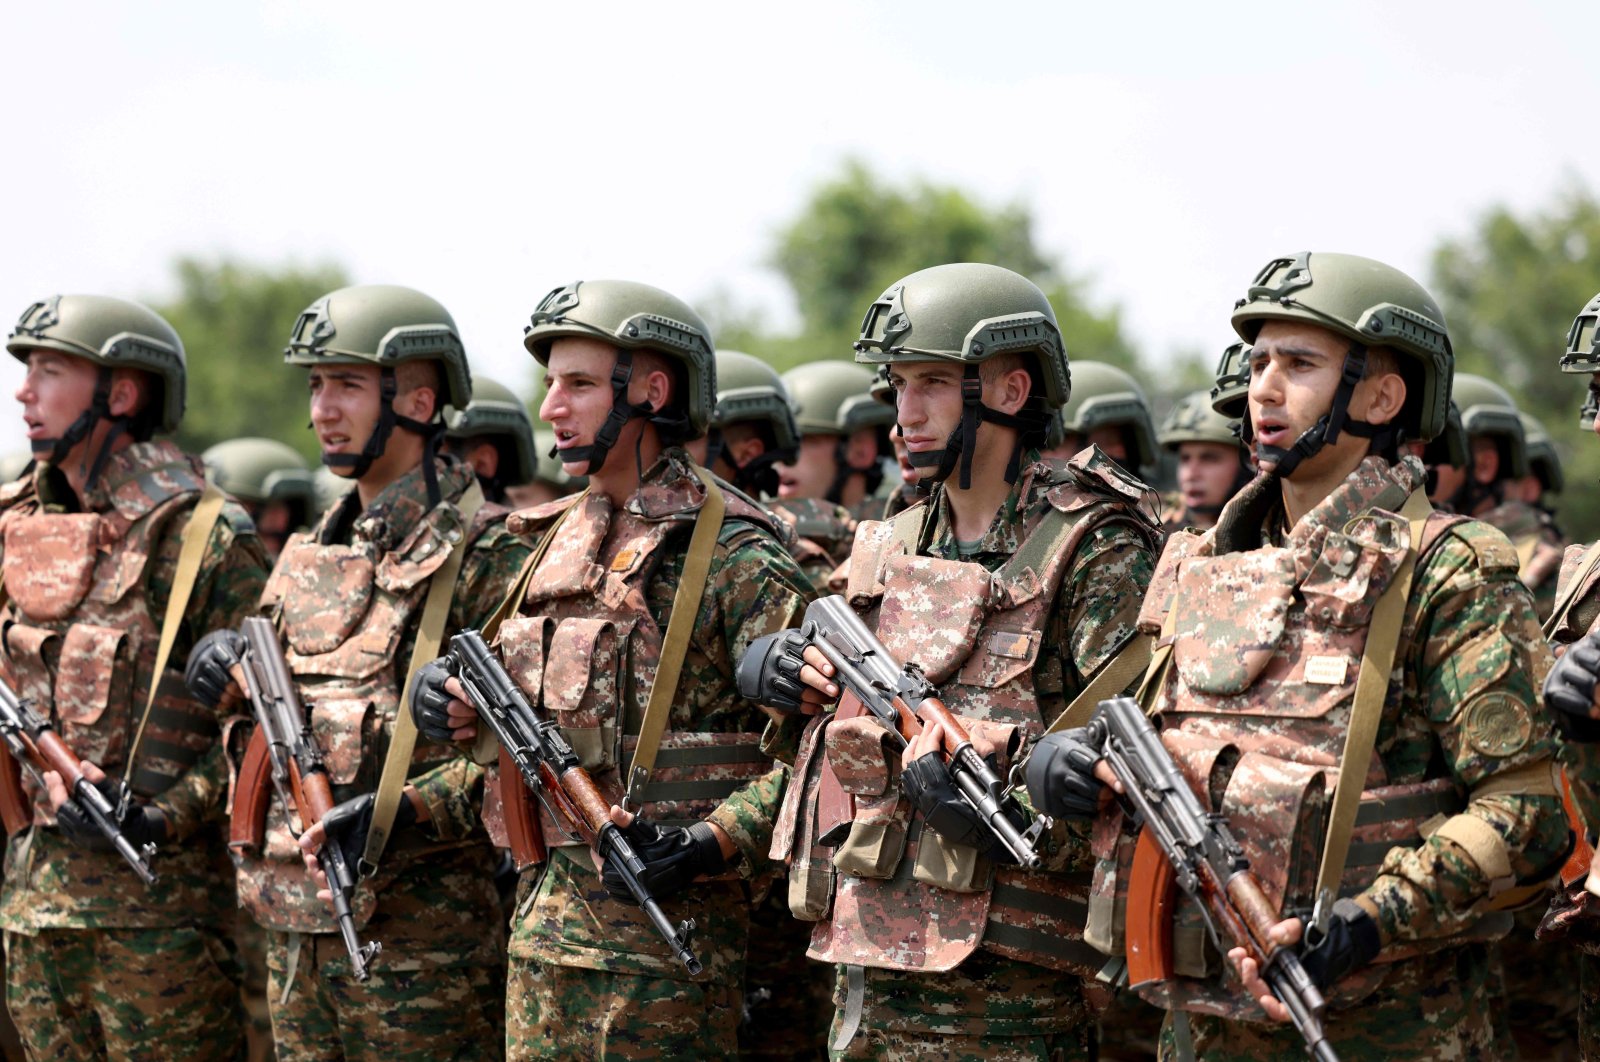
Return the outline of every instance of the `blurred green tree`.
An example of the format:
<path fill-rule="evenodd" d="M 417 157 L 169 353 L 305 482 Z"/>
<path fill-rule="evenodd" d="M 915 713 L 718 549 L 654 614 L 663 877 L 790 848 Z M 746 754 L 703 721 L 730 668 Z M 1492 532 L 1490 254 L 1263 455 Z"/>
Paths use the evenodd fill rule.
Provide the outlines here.
<path fill-rule="evenodd" d="M 173 263 L 176 294 L 167 299 L 152 299 L 150 303 L 172 323 L 184 341 L 188 362 L 187 406 L 177 442 L 197 453 L 217 442 L 246 434 L 277 438 L 299 449 L 314 464 L 319 457 L 314 438 L 307 429 L 307 394 L 304 374 L 282 365 L 281 354 L 299 314 L 315 299 L 350 282 L 343 268 L 333 265 L 265 267 L 226 257 L 211 259 L 184 256 Z"/>

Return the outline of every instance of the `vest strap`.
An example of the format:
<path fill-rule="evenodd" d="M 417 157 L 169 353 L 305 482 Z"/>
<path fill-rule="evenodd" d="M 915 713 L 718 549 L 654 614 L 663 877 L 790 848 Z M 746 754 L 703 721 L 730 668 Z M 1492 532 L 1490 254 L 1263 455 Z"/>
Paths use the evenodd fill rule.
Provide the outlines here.
<path fill-rule="evenodd" d="M 1402 629 L 1404 612 L 1423 540 L 1424 529 L 1433 510 L 1424 489 L 1411 493 L 1399 513 L 1409 524 L 1410 548 L 1396 575 L 1377 602 L 1360 664 L 1338 777 L 1329 812 L 1328 825 L 1314 896 L 1336 895 L 1348 859 L 1352 837 Z"/>
<path fill-rule="evenodd" d="M 198 577 L 200 565 L 214 529 L 219 521 L 227 496 L 209 483 L 201 493 L 199 501 L 191 512 L 182 536 L 180 551 L 164 615 L 149 689 L 139 724 L 129 750 L 124 770 L 124 784 L 131 787 L 134 771 L 164 672 Z"/>
<path fill-rule="evenodd" d="M 1047 727 L 1045 733 L 1054 733 L 1063 729 L 1079 727 L 1087 723 L 1100 702 L 1116 696 L 1144 673 L 1151 660 L 1155 640 L 1148 635 L 1135 633 L 1094 674 L 1068 705 Z"/>
<path fill-rule="evenodd" d="M 412 675 L 425 664 L 437 657 L 442 646 L 456 583 L 471 541 L 471 523 L 486 499 L 475 477 L 457 505 L 462 521 L 462 535 L 446 560 L 432 575 L 413 648 L 403 680 L 401 700 L 378 783 L 367 841 L 360 863 L 360 875 L 369 877 L 376 872 L 394 825 L 415 748 L 417 733 L 409 702 Z"/>
<path fill-rule="evenodd" d="M 696 464 L 690 469 L 706 491 L 706 499 L 697 514 L 679 583 L 675 591 L 656 677 L 650 692 L 626 779 L 624 805 L 642 802 L 645 788 L 654 769 L 660 744 L 676 694 L 682 667 L 706 587 L 711 559 L 719 536 L 726 507 L 724 494 L 709 472 Z"/>
<path fill-rule="evenodd" d="M 1548 640 L 1560 627 L 1579 598 L 1581 589 L 1600 564 L 1600 539 L 1588 547 L 1583 557 L 1581 565 L 1557 602 L 1550 616 L 1543 625 L 1543 633 Z"/>

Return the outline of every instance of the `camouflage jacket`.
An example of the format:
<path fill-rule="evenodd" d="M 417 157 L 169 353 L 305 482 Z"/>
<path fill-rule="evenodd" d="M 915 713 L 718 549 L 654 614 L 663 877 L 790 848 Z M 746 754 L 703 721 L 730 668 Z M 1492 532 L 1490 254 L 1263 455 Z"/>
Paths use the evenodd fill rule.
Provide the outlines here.
<path fill-rule="evenodd" d="M 1519 576 L 1532 593 L 1537 617 L 1541 622 L 1550 616 L 1556 597 L 1558 576 L 1567 542 L 1550 513 L 1520 500 L 1504 501 L 1477 519 L 1501 531 L 1513 544 L 1519 563 Z"/>
<path fill-rule="evenodd" d="M 848 558 L 858 523 L 847 508 L 819 499 L 787 499 L 770 503 L 767 508 L 793 530 L 795 538 L 792 552 L 801 569 L 819 593 L 837 592 L 838 585 L 829 586 L 836 571 Z"/>
<path fill-rule="evenodd" d="M 487 504 L 466 524 L 457 505 L 474 480 L 470 466 L 440 457 L 437 469 L 442 501 L 430 506 L 420 465 L 385 487 L 364 511 L 354 490 L 327 512 L 313 530 L 290 537 L 262 596 L 262 606 L 274 619 L 312 728 L 323 750 L 336 801 L 375 790 L 395 725 L 423 607 L 436 572 L 463 536 L 467 544 L 443 634 L 482 625 L 509 588 L 527 555 L 527 546 L 504 528 L 505 509 Z M 358 920 L 382 945 L 385 970 L 497 961 L 496 936 L 483 930 L 496 904 L 491 878 L 496 858 L 478 817 L 483 770 L 456 751 L 418 742 L 408 778 L 426 807 L 429 821 L 392 837 L 377 874 L 361 883 L 352 904 Z M 263 851 L 236 850 L 241 902 L 259 923 L 278 931 L 331 933 L 332 917 L 302 867 L 281 806 L 271 801 Z"/>
<path fill-rule="evenodd" d="M 561 520 L 558 535 L 530 579 L 516 614 L 502 625 L 499 641 L 509 670 L 527 693 L 555 715 L 603 789 L 618 795 L 618 777 L 653 686 L 661 639 L 683 571 L 688 539 L 705 495 L 684 452 L 673 447 L 647 472 L 639 489 L 618 512 L 602 495 L 568 498 L 516 514 L 511 523 L 531 546 Z M 759 636 L 796 625 L 813 593 L 765 511 L 724 485 L 726 507 L 652 781 L 643 791 L 647 815 L 708 818 L 728 833 L 742 856 L 737 877 L 761 873 L 787 771 L 766 761 L 755 777 L 712 806 L 651 796 L 657 781 L 668 781 L 669 756 L 695 748 L 708 756 L 729 742 L 740 744 L 759 735 L 767 716 L 735 691 L 734 669 L 745 648 Z M 679 978 L 686 975 L 637 908 L 609 900 L 584 848 L 556 847 L 542 871 L 525 873 L 511 941 L 512 956 L 550 964 Z M 700 885 L 663 905 L 671 919 L 694 917 L 699 927 L 695 944 L 711 981 L 736 982 L 744 950 L 747 903 L 745 882 L 731 878 Z M 704 777 L 686 776 L 683 784 L 705 786 Z"/>
<path fill-rule="evenodd" d="M 1481 522 L 1435 515 L 1423 535 L 1423 556 L 1406 597 L 1394 673 L 1388 687 L 1365 791 L 1381 791 L 1398 807 L 1408 792 L 1418 803 L 1446 799 L 1444 825 L 1411 825 L 1409 835 L 1365 837 L 1359 824 L 1344 880 L 1368 880 L 1357 900 L 1376 916 L 1388 955 L 1398 960 L 1438 939 L 1483 930 L 1484 900 L 1512 881 L 1534 883 L 1557 869 L 1568 834 L 1547 770 L 1556 743 L 1538 703 L 1538 689 L 1551 661 L 1505 536 Z M 1357 667 L 1335 669 L 1341 638 L 1365 632 L 1373 602 L 1353 589 L 1356 570 L 1374 586 L 1386 585 L 1397 569 L 1404 523 L 1391 515 L 1425 479 L 1420 463 L 1410 457 L 1393 466 L 1371 457 L 1292 529 L 1286 528 L 1276 482 L 1261 477 L 1229 503 L 1217 528 L 1203 536 L 1177 535 L 1169 542 L 1141 626 L 1159 629 L 1175 595 L 1173 656 L 1152 706 L 1200 745 L 1216 738 L 1310 771 L 1303 791 L 1320 800 L 1322 774 L 1337 764 Z M 1272 842 L 1281 859 L 1315 878 L 1319 836 Z M 1355 871 L 1362 843 L 1383 855 L 1375 870 Z M 1282 607 L 1264 608 L 1262 602 L 1278 600 L 1280 584 L 1290 589 Z M 1264 840 L 1273 832 L 1264 819 L 1249 828 Z"/>
<path fill-rule="evenodd" d="M 1568 601 L 1570 594 L 1570 604 L 1551 620 L 1550 641 L 1557 655 L 1600 624 L 1600 565 L 1586 572 L 1585 560 L 1590 549 L 1600 549 L 1600 545 L 1572 545 L 1566 549 L 1558 580 L 1557 603 Z M 1568 771 L 1574 799 L 1584 821 L 1593 832 L 1600 823 L 1600 743 L 1569 740 L 1562 745 L 1561 758 Z"/>
<path fill-rule="evenodd" d="M 164 674 L 153 677 L 155 645 L 166 611 L 187 521 L 204 483 L 199 462 L 165 440 L 135 443 L 111 456 L 94 487 L 80 500 L 48 464 L 5 489 L 0 527 L 6 583 L 6 668 L 38 710 L 46 711 L 73 751 L 119 776 L 152 681 L 158 694 L 132 783 L 166 816 L 171 840 L 156 854 L 157 884 L 147 889 L 116 854 L 76 848 L 55 829 L 45 808 L 35 807 L 35 827 L 10 839 L 0 920 L 6 930 L 28 933 L 45 928 L 146 928 L 207 922 L 224 925 L 234 907 L 221 834 L 228 777 L 218 736 L 222 718 L 191 699 L 182 681 L 183 664 L 195 640 L 212 630 L 235 625 L 253 609 L 266 577 L 267 559 L 249 519 L 237 505 L 226 504 L 210 537 Z"/>

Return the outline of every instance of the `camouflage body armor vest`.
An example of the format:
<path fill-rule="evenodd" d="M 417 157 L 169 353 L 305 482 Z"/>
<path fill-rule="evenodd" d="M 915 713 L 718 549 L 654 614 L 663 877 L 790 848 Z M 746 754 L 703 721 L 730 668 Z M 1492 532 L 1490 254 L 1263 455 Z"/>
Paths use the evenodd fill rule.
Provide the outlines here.
<path fill-rule="evenodd" d="M 1219 552 L 1218 540 L 1251 534 L 1265 491 L 1276 491 L 1276 480 L 1259 479 L 1229 503 L 1217 528 L 1206 534 L 1178 534 L 1168 541 L 1140 616 L 1140 629 L 1170 645 L 1170 657 L 1147 709 L 1161 719 L 1162 737 L 1204 805 L 1225 817 L 1271 902 L 1284 914 L 1310 912 L 1322 852 L 1326 820 L 1353 706 L 1353 697 L 1374 609 L 1412 547 L 1410 523 L 1396 513 L 1423 482 L 1421 467 L 1410 457 L 1397 466 L 1369 457 L 1348 480 L 1298 522 L 1283 545 Z M 1421 845 L 1425 835 L 1465 805 L 1465 796 L 1449 777 L 1388 778 L 1381 756 L 1372 756 L 1338 892 L 1353 896 L 1372 882 L 1390 848 Z M 1157 1005 L 1262 1020 L 1258 1007 L 1217 982 L 1225 963 L 1205 937 L 1199 911 L 1181 896 L 1173 922 L 1177 981 L 1139 986 L 1141 995 Z M 1119 822 L 1101 820 L 1096 829 L 1097 865 L 1091 905 L 1091 937 L 1104 951 L 1121 952 L 1123 895 L 1134 844 Z M 1328 992 L 1330 1005 L 1344 1006 L 1372 992 L 1387 975 L 1387 963 L 1470 940 L 1504 935 L 1510 916 L 1498 914 L 1453 937 L 1386 947 L 1375 963 Z M 1434 512 L 1423 527 L 1416 569 L 1443 534 L 1465 518 Z"/>
<path fill-rule="evenodd" d="M 901 791 L 899 754 L 884 747 L 881 727 L 869 717 L 823 717 L 806 735 L 775 834 L 773 858 L 791 857 L 791 913 L 817 923 L 808 955 L 821 961 L 927 973 L 952 970 L 981 946 L 1002 956 L 1089 976 L 1104 962 L 1082 939 L 1089 872 L 1060 823 L 1046 836 L 1044 865 L 1039 871 L 993 865 L 973 848 L 948 842 L 931 831 Z M 1088 468 L 1075 460 L 1069 467 L 1049 463 L 1048 509 L 1031 524 L 1013 557 L 993 573 L 979 564 L 918 555 L 930 507 L 914 505 L 891 521 L 863 523 L 851 561 L 847 596 L 899 662 L 917 662 L 954 714 L 1002 750 L 999 771 L 1004 777 L 1011 757 L 1047 727 L 1034 686 L 1034 674 L 1051 608 L 1086 536 L 1109 521 L 1125 522 L 1154 546 L 1157 531 L 1136 508 L 1145 491 L 1107 466 Z M 831 854 L 816 838 L 816 782 L 824 759 L 856 803 L 848 836 Z"/>
<path fill-rule="evenodd" d="M 153 675 L 163 617 L 153 614 L 146 593 L 146 570 L 172 520 L 193 507 L 205 485 L 200 462 L 165 440 L 134 444 L 112 457 L 103 473 L 104 511 L 68 513 L 44 512 L 29 483 L 19 484 L 19 499 L 0 516 L 6 603 L 3 642 L 5 664 L 16 678 L 18 694 L 57 723 L 62 739 L 80 757 L 101 766 L 108 775 L 122 775 L 150 686 L 158 688 L 141 752 L 130 782 L 135 793 L 147 799 L 166 790 L 197 761 L 218 735 L 215 715 L 189 697 L 180 663 Z M 34 823 L 53 823 L 54 817 L 29 774 L 22 777 L 34 799 Z"/>
<path fill-rule="evenodd" d="M 604 496 L 593 492 L 561 499 L 515 514 L 507 522 L 512 532 L 538 541 L 551 532 L 556 536 L 531 575 L 517 610 L 502 622 L 495 643 L 506 669 L 530 700 L 556 719 L 581 762 L 613 803 L 622 803 L 621 773 L 632 759 L 636 738 L 661 660 L 665 629 L 649 609 L 645 590 L 664 561 L 685 546 L 706 495 L 698 483 L 687 477 L 685 482 L 645 483 L 620 511 Z M 772 760 L 760 750 L 760 732 L 698 732 L 682 730 L 675 710 L 662 738 L 654 769 L 633 810 L 659 823 L 685 825 L 701 820 L 737 789 L 771 769 Z M 719 542 L 755 527 L 783 539 L 786 533 L 765 510 L 721 482 L 726 506 Z M 484 818 L 497 845 L 507 843 L 497 786 L 487 787 Z M 540 806 L 541 830 L 548 848 L 583 845 L 581 839 L 566 833 Z M 685 702 L 681 687 L 672 704 Z"/>
<path fill-rule="evenodd" d="M 386 518 L 393 526 L 410 528 L 395 547 L 385 552 L 368 532 L 353 534 L 349 545 L 321 541 L 338 524 L 343 506 L 332 508 L 314 530 L 291 535 L 262 594 L 262 610 L 272 615 L 314 735 L 323 752 L 336 803 L 375 789 L 402 701 L 405 634 L 414 631 L 434 574 L 465 535 L 468 546 L 506 510 L 486 504 L 467 527 L 457 504 L 473 477 L 469 467 L 453 465 L 439 469 L 443 500 L 430 510 L 403 502 Z M 304 869 L 298 846 L 279 800 L 268 803 L 267 826 L 262 852 L 234 849 L 241 903 L 263 927 L 283 932 L 330 933 L 338 930 L 327 904 L 316 897 L 317 886 Z M 371 917 L 379 894 L 411 864 L 446 850 L 484 843 L 481 836 L 446 842 L 429 841 L 418 831 L 404 831 L 393 837 L 375 877 L 361 880 L 351 904 L 359 928 Z M 417 742 L 410 774 L 415 775 L 449 758 L 453 750 L 427 742 Z M 360 516 L 355 530 L 363 532 L 363 523 L 373 518 Z"/>
<path fill-rule="evenodd" d="M 1563 565 L 1564 547 L 1558 540 L 1550 518 L 1538 508 L 1520 500 L 1504 502 L 1477 519 L 1500 530 L 1511 540 L 1519 561 L 1519 578 L 1537 597 L 1549 595 L 1551 581 L 1557 579 Z"/>

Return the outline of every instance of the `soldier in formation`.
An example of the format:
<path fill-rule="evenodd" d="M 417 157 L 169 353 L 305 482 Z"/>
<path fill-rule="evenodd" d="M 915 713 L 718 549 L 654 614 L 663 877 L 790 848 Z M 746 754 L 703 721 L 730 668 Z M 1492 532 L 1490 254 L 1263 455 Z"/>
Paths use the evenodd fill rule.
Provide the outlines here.
<path fill-rule="evenodd" d="M 201 454 L 211 482 L 243 508 L 255 525 L 256 534 L 274 562 L 290 535 L 305 528 L 314 514 L 314 476 L 297 450 L 283 443 L 269 438 L 245 437 L 218 443 Z"/>
<path fill-rule="evenodd" d="M 1225 504 L 1254 476 L 1236 431 L 1236 421 L 1214 410 L 1209 389 L 1191 393 L 1177 402 L 1163 424 L 1157 439 L 1161 447 L 1177 458 L 1178 497 L 1162 516 L 1163 529 L 1168 535 L 1188 526 L 1203 531 L 1213 527 Z"/>

